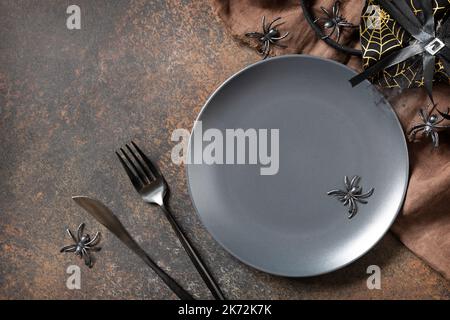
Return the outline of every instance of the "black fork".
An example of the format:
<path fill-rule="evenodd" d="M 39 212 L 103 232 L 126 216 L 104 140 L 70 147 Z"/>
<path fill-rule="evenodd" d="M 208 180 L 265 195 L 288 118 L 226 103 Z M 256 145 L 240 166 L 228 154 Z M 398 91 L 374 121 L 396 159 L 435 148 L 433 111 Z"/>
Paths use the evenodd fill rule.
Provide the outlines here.
<path fill-rule="evenodd" d="M 215 299 L 220 300 L 225 300 L 224 295 L 198 254 L 188 239 L 165 204 L 165 199 L 167 198 L 169 189 L 167 183 L 159 170 L 153 164 L 150 160 L 132 140 L 131 143 L 132 147 L 126 143 L 125 148 L 120 148 L 120 152 L 115 152 L 130 179 L 135 189 L 141 196 L 144 201 L 151 204 L 157 205 L 161 208 L 177 236 L 203 280 L 208 287 Z"/>

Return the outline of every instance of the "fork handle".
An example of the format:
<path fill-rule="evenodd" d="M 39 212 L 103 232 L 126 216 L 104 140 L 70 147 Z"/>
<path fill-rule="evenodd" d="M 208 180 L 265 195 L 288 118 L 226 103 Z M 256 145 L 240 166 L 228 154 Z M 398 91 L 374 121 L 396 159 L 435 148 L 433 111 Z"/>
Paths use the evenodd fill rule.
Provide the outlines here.
<path fill-rule="evenodd" d="M 220 288 L 214 279 L 211 275 L 206 266 L 195 249 L 187 238 L 178 224 L 172 214 L 164 204 L 160 206 L 171 225 L 181 243 L 198 272 L 209 289 L 216 300 L 226 300 Z"/>

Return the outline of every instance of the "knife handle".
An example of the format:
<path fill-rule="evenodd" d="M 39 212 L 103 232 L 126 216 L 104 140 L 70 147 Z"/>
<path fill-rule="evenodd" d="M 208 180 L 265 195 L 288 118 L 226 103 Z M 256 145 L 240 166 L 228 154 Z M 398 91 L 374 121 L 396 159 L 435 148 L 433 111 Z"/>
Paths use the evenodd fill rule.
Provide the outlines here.
<path fill-rule="evenodd" d="M 194 300 L 194 298 L 184 289 L 171 277 L 154 262 L 148 255 L 138 244 L 131 236 L 123 226 L 117 218 L 112 229 L 108 225 L 104 225 L 111 231 L 126 245 L 144 261 L 163 281 L 181 300 Z"/>
<path fill-rule="evenodd" d="M 194 298 L 184 289 L 171 277 L 154 262 L 138 245 L 136 248 L 131 248 L 149 267 L 153 269 L 153 270 L 163 281 L 181 300 L 194 300 Z"/>
<path fill-rule="evenodd" d="M 104 226 L 124 243 L 129 248 L 139 256 L 164 282 L 181 300 L 193 300 L 195 299 L 172 278 L 155 263 L 139 245 L 133 238 L 126 229 L 115 214 L 107 207 L 97 200 L 81 196 L 72 197 L 72 199 L 95 218 L 100 223 Z"/>

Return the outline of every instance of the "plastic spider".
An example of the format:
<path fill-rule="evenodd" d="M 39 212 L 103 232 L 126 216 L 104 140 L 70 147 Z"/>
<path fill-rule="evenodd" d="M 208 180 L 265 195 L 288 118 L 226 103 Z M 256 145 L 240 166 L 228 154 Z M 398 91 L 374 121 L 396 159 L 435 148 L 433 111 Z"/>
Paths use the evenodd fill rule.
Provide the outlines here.
<path fill-rule="evenodd" d="M 340 39 L 341 33 L 341 28 L 352 28 L 357 27 L 346 20 L 340 13 L 340 6 L 341 2 L 336 0 L 333 6 L 331 14 L 325 7 L 321 7 L 321 10 L 325 13 L 325 17 L 320 17 L 314 20 L 314 23 L 323 22 L 323 28 L 326 29 L 331 30 L 330 32 L 322 37 L 322 39 L 326 39 L 332 37 L 336 32 L 336 42 L 338 43 Z"/>
<path fill-rule="evenodd" d="M 358 211 L 357 203 L 367 204 L 366 198 L 370 197 L 374 191 L 374 187 L 369 191 L 365 193 L 362 193 L 362 188 L 358 185 L 361 178 L 355 174 L 351 180 L 351 182 L 347 176 L 344 177 L 344 183 L 346 190 L 337 190 L 339 189 L 329 191 L 327 194 L 331 196 L 334 196 L 346 206 L 349 205 L 348 218 L 350 219 L 355 216 Z"/>
<path fill-rule="evenodd" d="M 286 48 L 286 46 L 276 43 L 280 40 L 285 38 L 290 34 L 287 32 L 281 36 L 279 31 L 277 27 L 284 23 L 281 23 L 274 25 L 275 22 L 281 19 L 281 16 L 275 19 L 266 26 L 265 19 L 264 15 L 262 18 L 262 33 L 258 32 L 252 32 L 244 34 L 248 37 L 253 38 L 257 38 L 261 45 L 259 52 L 263 56 L 263 60 L 267 58 L 270 52 L 270 45 L 272 44 L 279 47 Z"/>
<path fill-rule="evenodd" d="M 447 113 L 441 113 L 442 119 L 436 114 L 429 114 L 421 108 L 419 114 L 422 123 L 414 125 L 409 132 L 411 142 L 414 141 L 417 133 L 420 132 L 426 137 L 431 136 L 432 141 L 435 148 L 439 147 L 439 137 L 437 129 L 446 129 L 450 128 L 450 125 L 438 125 L 446 119 L 448 119 L 450 109 L 447 110 Z"/>
<path fill-rule="evenodd" d="M 89 234 L 83 235 L 85 224 L 81 223 L 77 230 L 77 236 L 74 236 L 68 227 L 66 230 L 75 243 L 71 245 L 66 246 L 60 249 L 60 252 L 73 252 L 79 257 L 84 259 L 85 264 L 90 268 L 94 267 L 90 254 L 91 251 L 99 251 L 102 249 L 99 247 L 95 247 L 98 243 L 100 239 L 100 234 L 98 231 L 95 236 L 91 239 Z"/>

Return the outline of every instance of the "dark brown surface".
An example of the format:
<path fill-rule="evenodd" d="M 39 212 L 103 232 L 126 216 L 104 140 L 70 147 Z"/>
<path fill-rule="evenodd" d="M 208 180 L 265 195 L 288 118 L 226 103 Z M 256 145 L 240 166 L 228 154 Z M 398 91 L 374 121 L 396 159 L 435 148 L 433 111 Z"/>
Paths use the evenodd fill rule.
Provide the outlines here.
<path fill-rule="evenodd" d="M 67 1 L 32 1 L 0 0 L 0 133 L 2 148 L 0 161 L 0 299 L 55 298 L 170 299 L 175 298 L 155 275 L 116 239 L 71 201 L 71 195 L 89 195 L 103 201 L 118 215 L 136 238 L 163 267 L 199 298 L 210 298 L 208 293 L 159 210 L 144 204 L 131 187 L 113 153 L 116 148 L 133 138 L 157 160 L 172 190 L 170 203 L 177 218 L 204 257 L 229 298 L 303 299 L 308 298 L 450 298 L 450 284 L 416 257 L 389 234 L 370 252 L 352 265 L 328 275 L 307 279 L 287 279 L 264 274 L 242 264 L 219 247 L 200 224 L 189 200 L 183 166 L 174 165 L 170 160 L 172 130 L 179 128 L 190 128 L 207 96 L 226 78 L 243 67 L 259 59 L 255 52 L 240 46 L 227 35 L 207 1 L 76 1 L 82 11 L 82 30 L 70 31 L 65 28 Z M 102 250 L 97 256 L 97 263 L 91 271 L 72 255 L 58 253 L 60 246 L 70 243 L 63 230 L 67 224 L 72 229 L 85 220 L 89 232 L 103 231 Z M 382 268 L 382 290 L 367 290 L 365 269 L 374 263 Z M 65 268 L 71 264 L 80 264 L 82 273 L 81 290 L 67 290 Z"/>

